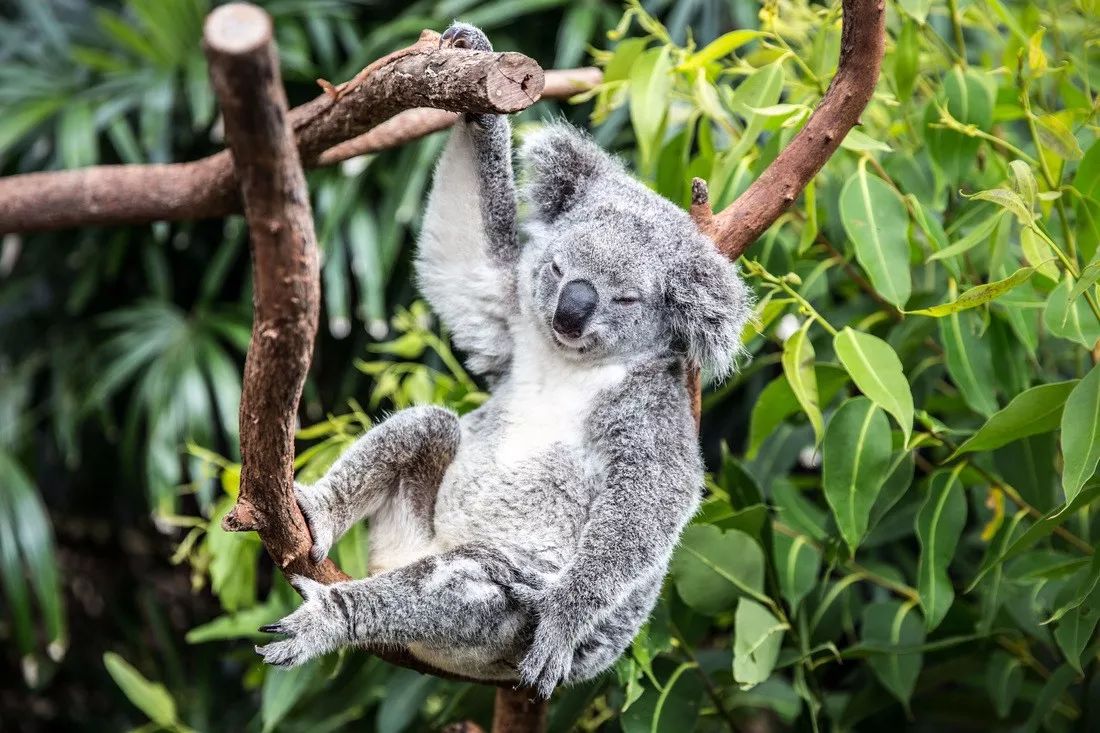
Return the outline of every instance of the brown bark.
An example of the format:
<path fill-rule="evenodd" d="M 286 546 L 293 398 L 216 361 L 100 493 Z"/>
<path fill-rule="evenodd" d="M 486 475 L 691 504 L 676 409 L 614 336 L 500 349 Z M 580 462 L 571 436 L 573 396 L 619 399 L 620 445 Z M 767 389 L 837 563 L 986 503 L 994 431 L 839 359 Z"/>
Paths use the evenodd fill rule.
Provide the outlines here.
<path fill-rule="evenodd" d="M 318 158 L 324 150 L 365 132 L 402 111 L 424 106 L 452 112 L 514 113 L 531 105 L 543 91 L 544 73 L 534 61 L 518 53 L 492 53 L 438 48 L 438 34 L 426 30 L 418 42 L 376 61 L 350 81 L 328 91 L 312 101 L 293 110 L 287 118 L 296 136 L 300 158 L 307 167 L 321 164 Z M 0 178 L 0 233 L 49 230 L 78 226 L 131 224 L 153 221 L 221 217 L 240 210 L 238 187 L 228 150 L 195 162 L 161 165 L 96 166 L 78 170 L 35 173 Z"/>
<path fill-rule="evenodd" d="M 329 165 L 353 157 L 397 147 L 407 142 L 450 127 L 458 117 L 458 113 L 428 108 L 418 108 L 404 111 L 367 132 L 329 148 L 319 156 L 317 161 L 319 165 Z M 603 73 L 592 67 L 575 69 L 546 71 L 545 85 L 540 99 L 567 99 L 600 83 Z"/>
<path fill-rule="evenodd" d="M 804 127 L 741 196 L 719 214 L 711 214 L 705 183 L 697 178 L 693 183 L 692 214 L 701 229 L 713 238 L 724 253 L 734 260 L 765 231 L 794 202 L 798 195 L 836 150 L 850 129 L 856 125 L 876 86 L 884 50 L 885 0 L 843 0 L 843 25 L 838 69 L 828 89 Z"/>
<path fill-rule="evenodd" d="M 204 29 L 204 47 L 209 63 L 212 83 L 223 114 L 231 159 L 239 182 L 250 233 L 254 281 L 254 312 L 252 334 L 246 359 L 240 410 L 241 481 L 237 504 L 222 522 L 227 531 L 257 531 L 270 556 L 286 576 L 303 575 L 325 584 L 351 579 L 329 559 L 315 565 L 308 557 L 312 539 L 293 492 L 294 437 L 298 405 L 311 358 L 319 311 L 318 254 L 306 182 L 293 133 L 278 69 L 269 16 L 260 9 L 244 2 L 217 7 L 208 17 Z M 464 679 L 419 662 L 404 649 L 370 649 L 390 663 L 453 679 Z"/>
<path fill-rule="evenodd" d="M 508 688 L 499 688 L 496 694 L 492 727 L 492 733 L 538 733 L 546 729 L 548 708 L 547 702 L 538 697 L 536 693 L 525 688 L 514 689 Z"/>
<path fill-rule="evenodd" d="M 347 578 L 330 562 L 315 566 L 308 560 L 309 534 L 293 493 L 294 432 L 298 403 L 310 363 L 319 310 L 318 255 L 310 205 L 301 163 L 287 116 L 287 105 L 279 74 L 269 17 L 255 6 L 232 3 L 218 8 L 208 16 L 204 30 L 204 47 L 209 63 L 211 80 L 224 117 L 231 160 L 239 183 L 249 228 L 254 280 L 254 312 L 251 338 L 246 359 L 240 408 L 241 482 L 237 505 L 223 521 L 225 528 L 235 531 L 256 530 L 277 565 L 285 572 L 309 575 L 325 582 Z"/>

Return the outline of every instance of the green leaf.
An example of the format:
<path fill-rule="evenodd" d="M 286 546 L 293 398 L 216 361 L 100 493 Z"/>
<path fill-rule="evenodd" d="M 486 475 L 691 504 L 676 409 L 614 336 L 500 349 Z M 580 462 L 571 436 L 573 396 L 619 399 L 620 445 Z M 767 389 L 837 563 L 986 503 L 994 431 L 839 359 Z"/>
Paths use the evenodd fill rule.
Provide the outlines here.
<path fill-rule="evenodd" d="M 689 56 L 683 66 L 687 68 L 701 67 L 719 60 L 729 55 L 742 46 L 758 38 L 768 36 L 766 32 L 745 29 L 741 29 L 728 32 L 720 36 L 695 53 Z"/>
<path fill-rule="evenodd" d="M 1015 191 L 1005 188 L 997 188 L 977 192 L 965 197 L 967 198 L 988 201 L 996 204 L 1015 216 L 1022 226 L 1030 225 L 1034 219 L 1032 211 Z"/>
<path fill-rule="evenodd" d="M 1100 585 L 1095 584 L 1097 580 L 1093 577 L 1084 579 L 1092 585 L 1091 591 L 1083 598 L 1081 603 L 1067 612 L 1058 623 L 1054 632 L 1055 641 L 1071 666 L 1080 673 L 1083 672 L 1081 655 L 1087 645 L 1091 641 L 1100 617 Z"/>
<path fill-rule="evenodd" d="M 973 125 L 982 130 L 989 130 L 993 123 L 994 96 L 977 71 L 964 70 L 956 64 L 943 78 L 941 98 L 928 105 L 925 117 L 926 128 L 925 135 L 930 156 L 944 173 L 952 184 L 975 177 L 974 161 L 981 141 L 955 130 L 933 128 L 931 124 L 939 121 L 940 115 L 936 103 L 943 105 L 954 119 L 964 124 Z"/>
<path fill-rule="evenodd" d="M 822 557 L 821 552 L 803 535 L 792 537 L 780 531 L 772 531 L 773 556 L 781 593 L 793 610 L 797 609 L 802 600 L 815 586 L 820 569 Z"/>
<path fill-rule="evenodd" d="M 671 564 L 671 572 L 679 595 L 689 606 L 701 613 L 711 615 L 732 609 L 739 598 L 747 596 L 763 600 L 764 558 L 761 548 L 748 534 L 737 530 L 724 531 L 712 525 L 691 525 L 684 532 Z"/>
<path fill-rule="evenodd" d="M 1060 284 L 1050 294 L 1043 315 L 1043 323 L 1053 335 L 1073 341 L 1091 350 L 1100 338 L 1100 322 L 1083 300 L 1071 300 L 1070 296 L 1075 286 L 1073 278 L 1067 273 Z"/>
<path fill-rule="evenodd" d="M 964 237 L 944 248 L 934 253 L 927 258 L 930 262 L 960 255 L 980 244 L 988 242 L 989 238 L 1005 215 L 1004 211 L 997 211 L 970 230 Z"/>
<path fill-rule="evenodd" d="M 873 602 L 863 608 L 861 628 L 861 643 L 874 645 L 915 647 L 925 643 L 925 632 L 917 616 L 912 613 L 913 605 L 895 600 Z M 923 656 L 920 652 L 871 655 L 867 661 L 876 677 L 891 694 L 907 707 L 921 669 Z"/>
<path fill-rule="evenodd" d="M 630 76 L 630 114 L 641 152 L 642 168 L 648 170 L 655 159 L 659 145 L 672 84 L 669 47 L 663 46 L 642 52 L 634 63 Z"/>
<path fill-rule="evenodd" d="M 1019 195 L 1029 209 L 1034 206 L 1038 193 L 1038 185 L 1031 167 L 1025 162 L 1021 160 L 1012 160 L 1009 165 L 1012 177 L 1013 188 Z"/>
<path fill-rule="evenodd" d="M 750 418 L 749 437 L 745 455 L 750 460 L 755 458 L 762 444 L 785 419 L 799 411 L 800 405 L 785 375 L 780 375 L 767 385 L 760 393 L 753 406 Z M 848 381 L 848 374 L 841 368 L 828 364 L 816 364 L 815 369 L 815 376 L 820 404 L 827 405 Z"/>
<path fill-rule="evenodd" d="M 1063 475 L 1063 487 L 1067 501 L 1072 501 L 1080 492 L 1085 483 L 1092 477 L 1100 460 L 1100 366 L 1094 366 L 1086 376 L 1073 389 L 1067 398 L 1061 421 L 1061 444 L 1064 464 Z"/>
<path fill-rule="evenodd" d="M 1036 119 L 1038 136 L 1042 146 L 1064 160 L 1068 161 L 1079 160 L 1083 157 L 1084 153 L 1073 133 L 1056 114 L 1047 114 Z"/>
<path fill-rule="evenodd" d="M 1094 259 L 1081 270 L 1079 279 L 1072 289 L 1069 296 L 1069 301 L 1073 302 L 1100 279 L 1100 260 Z"/>
<path fill-rule="evenodd" d="M 892 152 L 893 149 L 885 143 L 874 139 L 859 129 L 853 128 L 845 137 L 841 143 L 841 147 L 845 149 L 857 152 L 869 151 L 886 152 Z"/>
<path fill-rule="evenodd" d="M 767 680 L 770 676 L 778 659 L 784 632 L 788 627 L 774 616 L 766 607 L 748 598 L 740 598 L 735 615 L 733 675 L 735 680 L 744 691 Z"/>
<path fill-rule="evenodd" d="M 866 166 L 861 165 L 845 184 L 840 195 L 840 215 L 845 230 L 853 245 L 856 257 L 879 294 L 899 308 L 903 307 L 911 292 L 911 279 L 909 267 L 908 219 L 904 205 L 891 188 L 882 180 L 867 173 Z"/>
<path fill-rule="evenodd" d="M 990 655 L 986 668 L 985 684 L 998 718 L 1003 719 L 1007 717 L 1011 711 L 1013 703 L 1019 695 L 1024 677 L 1022 665 L 1017 658 L 1003 651 L 997 650 Z"/>
<path fill-rule="evenodd" d="M 789 337 L 784 344 L 782 363 L 785 375 L 793 393 L 809 419 L 815 433 L 815 442 L 819 444 L 824 432 L 824 423 L 819 402 L 818 388 L 814 366 L 815 356 L 814 350 L 808 336 L 808 330 L 812 320 L 807 318 L 802 328 Z"/>
<path fill-rule="evenodd" d="M 270 667 L 266 669 L 261 694 L 261 715 L 263 732 L 268 733 L 276 728 L 307 690 L 313 681 L 319 677 L 320 664 L 315 660 L 307 664 L 290 668 Z"/>
<path fill-rule="evenodd" d="M 956 472 L 938 472 L 930 479 L 927 495 L 918 512 L 916 520 L 916 531 L 921 550 L 918 566 L 918 589 L 921 607 L 925 616 L 925 625 L 928 631 L 934 630 L 944 618 L 954 599 L 954 591 L 947 571 L 966 521 L 967 509 L 966 499 Z"/>
<path fill-rule="evenodd" d="M 909 444 L 914 414 L 913 399 L 909 384 L 904 374 L 900 360 L 891 346 L 886 342 L 872 335 L 853 330 L 847 326 L 834 337 L 834 350 L 856 385 L 864 394 L 896 419 L 905 436 L 905 444 Z"/>
<path fill-rule="evenodd" d="M 932 2 L 932 0 L 899 0 L 899 5 L 902 10 L 913 19 L 923 26 L 928 16 Z"/>
<path fill-rule="evenodd" d="M 1068 663 L 1060 666 L 1051 674 L 1030 706 L 1031 712 L 1028 719 L 1020 730 L 1024 733 L 1037 733 L 1043 724 L 1044 720 L 1056 710 L 1058 701 L 1073 682 L 1077 676 L 1077 672 Z"/>
<path fill-rule="evenodd" d="M 890 469 L 891 444 L 889 424 L 882 412 L 868 398 L 858 397 L 846 401 L 831 418 L 826 431 L 822 450 L 823 460 L 823 483 L 825 496 L 832 510 L 842 536 L 853 554 L 867 529 L 870 511 Z"/>
<path fill-rule="evenodd" d="M 1051 259 L 1055 256 L 1048 243 L 1041 237 L 1036 234 L 1035 230 L 1029 227 L 1021 228 L 1020 235 L 1021 248 L 1028 264 L 1036 268 L 1037 272 L 1053 282 L 1059 282 L 1061 272 L 1058 267 Z M 1096 268 L 1096 273 L 1100 277 L 1100 268 Z"/>
<path fill-rule="evenodd" d="M 1021 438 L 1054 430 L 1060 426 L 1065 401 L 1079 380 L 1060 382 L 1036 386 L 1021 393 L 1012 399 L 1006 407 L 992 415 L 980 428 L 953 453 L 949 460 L 968 452 L 993 450 Z"/>
<path fill-rule="evenodd" d="M 1019 269 L 1007 278 L 979 285 L 969 289 L 953 301 L 927 308 L 905 312 L 908 314 L 928 316 L 938 318 L 982 305 L 998 298 L 1029 279 L 1036 270 L 1034 266 Z"/>
<path fill-rule="evenodd" d="M 966 403 L 977 412 L 988 417 L 997 411 L 998 407 L 994 392 L 994 381 L 989 342 L 976 335 L 976 323 L 972 312 L 954 312 L 938 320 L 941 341 L 944 347 L 947 370 Z"/>
<path fill-rule="evenodd" d="M 177 711 L 175 701 L 162 684 L 149 681 L 119 655 L 112 652 L 108 652 L 103 655 L 103 662 L 109 674 L 130 702 L 143 712 L 153 722 L 163 727 L 173 727 L 178 724 Z"/>

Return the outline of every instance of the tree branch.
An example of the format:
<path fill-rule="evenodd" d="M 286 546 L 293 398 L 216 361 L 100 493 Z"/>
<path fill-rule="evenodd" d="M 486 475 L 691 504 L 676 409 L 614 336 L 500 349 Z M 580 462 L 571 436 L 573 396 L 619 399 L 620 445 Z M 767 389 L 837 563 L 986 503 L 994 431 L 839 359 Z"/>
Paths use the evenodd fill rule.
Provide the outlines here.
<path fill-rule="evenodd" d="M 275 564 L 287 575 L 302 575 L 327 584 L 351 579 L 329 559 L 315 565 L 309 557 L 310 534 L 293 492 L 294 433 L 298 404 L 311 359 L 319 312 L 318 253 L 308 193 L 300 158 L 301 138 L 295 142 L 278 67 L 269 15 L 258 8 L 242 2 L 218 7 L 208 16 L 204 29 L 204 47 L 209 63 L 211 80 L 223 114 L 232 165 L 239 183 L 249 226 L 254 278 L 254 313 L 251 339 L 246 359 L 240 410 L 241 481 L 237 504 L 222 522 L 227 531 L 256 531 Z M 464 680 L 420 662 L 404 649 L 369 649 L 388 662 L 438 676 Z"/>
<path fill-rule="evenodd" d="M 457 113 L 472 112 L 509 114 L 528 107 L 538 99 L 545 83 L 542 69 L 523 54 L 475 52 L 464 49 L 439 49 L 437 33 L 425 31 L 418 42 L 372 63 L 350 81 L 335 87 L 325 82 L 326 93 L 290 112 L 288 118 L 296 136 L 299 155 L 306 168 L 338 161 L 339 157 L 321 157 L 325 150 L 364 133 L 401 112 L 425 107 Z M 133 224 L 161 220 L 177 220 L 227 216 L 241 210 L 237 183 L 228 150 L 197 161 L 177 164 L 97 166 L 77 170 L 34 173 L 0 178 L 0 233 L 50 230 L 79 226 Z M 388 126 L 390 145 L 402 143 L 438 128 L 404 129 L 410 118 Z M 559 78 L 559 93 L 570 88 Z M 591 78 L 590 72 L 580 71 L 581 78 Z"/>
<path fill-rule="evenodd" d="M 356 156 L 394 148 L 411 141 L 450 127 L 458 117 L 458 113 L 428 108 L 416 108 L 399 113 L 366 133 L 338 144 L 323 152 L 317 159 L 318 165 L 330 165 Z M 576 69 L 546 71 L 545 85 L 540 99 L 567 99 L 600 83 L 603 73 L 593 66 Z"/>
<path fill-rule="evenodd" d="M 794 202 L 798 195 L 836 150 L 851 128 L 856 125 L 876 86 L 884 50 L 885 32 L 885 0 L 843 0 L 843 23 L 838 70 L 825 94 L 804 127 L 742 195 L 717 216 L 711 212 L 706 184 L 700 178 L 693 181 L 691 214 L 700 228 L 714 239 L 722 252 L 735 260 Z"/>

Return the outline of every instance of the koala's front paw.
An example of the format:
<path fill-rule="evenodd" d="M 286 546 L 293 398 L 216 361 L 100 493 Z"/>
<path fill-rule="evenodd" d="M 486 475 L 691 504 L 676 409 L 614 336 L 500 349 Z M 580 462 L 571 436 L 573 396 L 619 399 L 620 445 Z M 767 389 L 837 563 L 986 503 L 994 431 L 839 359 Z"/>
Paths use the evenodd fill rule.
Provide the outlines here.
<path fill-rule="evenodd" d="M 440 48 L 452 48 L 467 49 L 479 51 L 492 51 L 493 47 L 485 33 L 478 28 L 467 23 L 455 22 L 442 34 L 440 41 Z"/>
<path fill-rule="evenodd" d="M 260 632 L 282 634 L 288 638 L 254 648 L 267 664 L 286 667 L 296 666 L 333 650 L 341 643 L 342 636 L 339 630 L 347 628 L 347 618 L 335 618 L 328 609 L 330 594 L 340 591 L 337 589 L 297 575 L 289 580 L 304 598 L 303 604 L 295 611 L 276 623 L 260 627 Z"/>
<path fill-rule="evenodd" d="M 571 671 L 576 641 L 573 625 L 566 605 L 556 600 L 554 589 L 544 593 L 537 605 L 539 619 L 531 646 L 518 668 L 520 680 L 524 685 L 534 688 L 544 698 L 549 698 L 557 686 L 565 682 Z"/>
<path fill-rule="evenodd" d="M 335 541 L 336 530 L 331 513 L 330 503 L 319 485 L 308 486 L 295 482 L 294 486 L 297 502 L 306 520 L 313 542 L 310 552 L 311 559 L 315 564 L 321 562 L 328 554 Z"/>

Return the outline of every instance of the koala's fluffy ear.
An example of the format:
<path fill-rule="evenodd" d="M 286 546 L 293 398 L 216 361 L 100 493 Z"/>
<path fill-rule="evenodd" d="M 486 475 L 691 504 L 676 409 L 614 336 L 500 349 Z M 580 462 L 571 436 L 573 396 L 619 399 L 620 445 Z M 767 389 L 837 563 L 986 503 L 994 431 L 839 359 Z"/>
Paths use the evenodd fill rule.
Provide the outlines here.
<path fill-rule="evenodd" d="M 523 170 L 523 191 L 534 219 L 549 223 L 576 205 L 599 179 L 623 173 L 620 164 L 604 151 L 586 134 L 566 123 L 554 123 L 546 126 L 526 137 L 519 152 Z"/>
<path fill-rule="evenodd" d="M 701 235 L 688 245 L 688 253 L 669 274 L 666 286 L 666 299 L 670 312 L 670 327 L 675 345 L 682 349 L 690 360 L 720 380 L 728 375 L 741 348 L 741 333 L 751 313 L 752 299 L 738 272 L 737 266 L 720 253 L 710 241 Z"/>

